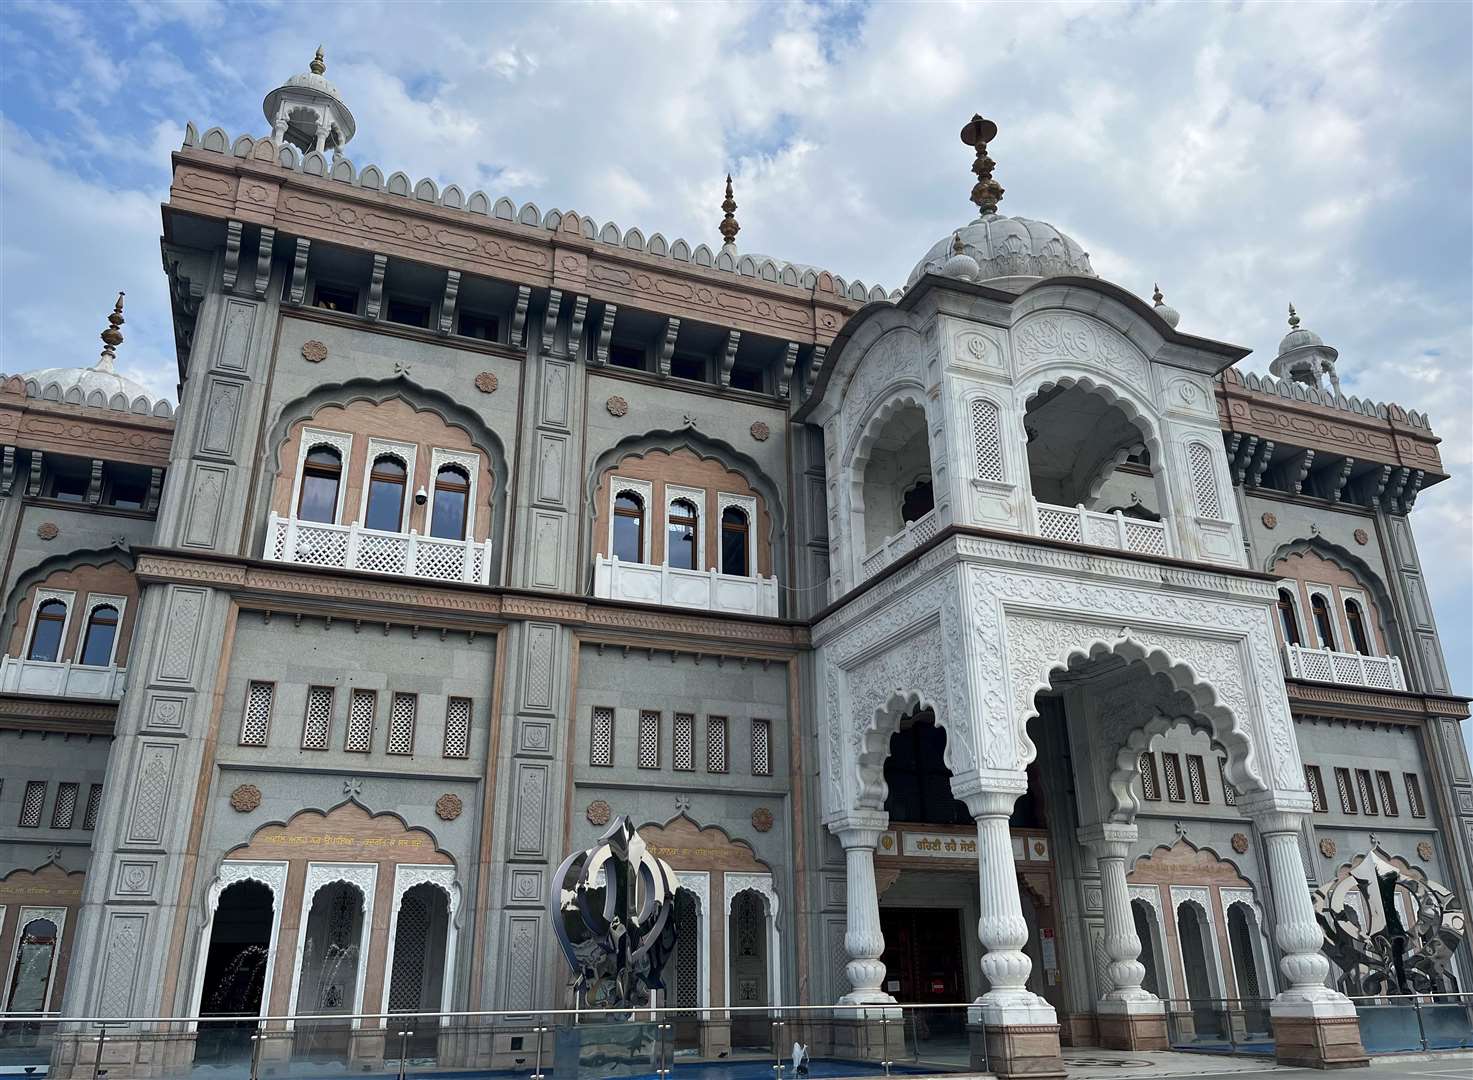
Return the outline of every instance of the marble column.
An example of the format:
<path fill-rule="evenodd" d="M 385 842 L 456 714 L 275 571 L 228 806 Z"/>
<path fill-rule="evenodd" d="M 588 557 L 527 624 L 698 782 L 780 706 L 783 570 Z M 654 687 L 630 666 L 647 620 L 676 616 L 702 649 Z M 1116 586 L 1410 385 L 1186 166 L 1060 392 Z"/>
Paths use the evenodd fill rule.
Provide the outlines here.
<path fill-rule="evenodd" d="M 1142 987 L 1146 969 L 1140 961 L 1141 942 L 1135 928 L 1128 889 L 1126 863 L 1139 836 L 1135 824 L 1107 823 L 1079 830 L 1078 837 L 1096 857 L 1101 876 L 1106 952 L 1110 962 L 1107 969 L 1111 984 L 1096 1005 L 1101 1043 L 1108 1048 L 1136 1050 L 1166 1049 L 1168 1045 L 1163 1002 Z"/>
<path fill-rule="evenodd" d="M 1288 984 L 1271 1003 L 1277 1058 L 1281 1063 L 1322 1067 L 1366 1064 L 1368 1060 L 1361 1042 L 1355 1005 L 1344 995 L 1326 984 L 1331 966 L 1322 951 L 1323 933 L 1314 915 L 1309 884 L 1299 850 L 1299 835 L 1307 814 L 1302 811 L 1271 808 L 1250 812 L 1265 850 L 1273 896 L 1277 942 L 1283 954 L 1279 966 Z"/>
<path fill-rule="evenodd" d="M 880 920 L 874 865 L 874 854 L 881 834 L 888 825 L 888 816 L 881 812 L 855 812 L 830 825 L 846 854 L 846 923 L 845 946 L 849 959 L 845 972 L 852 988 L 837 1001 L 839 1005 L 894 1004 L 895 998 L 882 989 L 886 967 L 880 959 L 885 946 Z"/>

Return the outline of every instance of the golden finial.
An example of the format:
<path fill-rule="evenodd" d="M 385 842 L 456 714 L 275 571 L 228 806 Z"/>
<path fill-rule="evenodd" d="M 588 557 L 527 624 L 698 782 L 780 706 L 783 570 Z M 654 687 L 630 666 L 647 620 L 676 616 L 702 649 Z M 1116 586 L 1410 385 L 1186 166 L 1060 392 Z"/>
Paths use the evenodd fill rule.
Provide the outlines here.
<path fill-rule="evenodd" d="M 323 48 L 320 44 L 316 50 L 315 55 L 309 66 L 311 73 L 318 75 L 323 75 L 326 67 L 324 57 Z"/>
<path fill-rule="evenodd" d="M 1295 310 L 1294 306 L 1291 302 L 1288 307 L 1288 323 L 1292 330 L 1297 328 L 1301 322 Z"/>
<path fill-rule="evenodd" d="M 738 205 L 734 199 L 732 176 L 728 174 L 726 178 L 725 197 L 721 205 L 724 215 L 719 227 L 725 245 L 734 245 L 736 236 L 741 228 L 733 214 Z"/>
<path fill-rule="evenodd" d="M 100 337 L 104 345 L 97 367 L 107 370 L 112 370 L 116 347 L 122 343 L 123 336 L 119 328 L 125 321 L 122 314 L 124 293 L 120 291 L 114 308 L 107 318 L 109 326 L 101 332 Z"/>
<path fill-rule="evenodd" d="M 975 113 L 973 119 L 961 130 L 960 137 L 964 144 L 975 148 L 976 157 L 971 169 L 979 179 L 971 193 L 971 199 L 979 208 L 981 217 L 996 213 L 998 204 L 1004 193 L 1004 188 L 992 178 L 996 162 L 988 156 L 987 145 L 997 134 L 997 124 Z"/>

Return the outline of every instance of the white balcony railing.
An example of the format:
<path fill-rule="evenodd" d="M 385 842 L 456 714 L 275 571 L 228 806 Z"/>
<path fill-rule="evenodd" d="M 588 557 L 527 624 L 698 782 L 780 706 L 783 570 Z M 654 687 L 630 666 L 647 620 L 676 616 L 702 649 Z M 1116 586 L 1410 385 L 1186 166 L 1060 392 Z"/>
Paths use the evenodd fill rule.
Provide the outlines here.
<path fill-rule="evenodd" d="M 940 524 L 937 512 L 933 510 L 914 521 L 906 523 L 905 528 L 884 540 L 882 544 L 862 559 L 862 569 L 867 579 L 905 554 L 923 545 L 939 533 Z"/>
<path fill-rule="evenodd" d="M 491 557 L 490 542 L 458 541 L 422 536 L 415 533 L 395 533 L 366 529 L 359 525 L 320 524 L 270 514 L 264 552 L 264 559 L 328 568 L 346 569 L 447 581 L 490 584 Z"/>
<path fill-rule="evenodd" d="M 595 568 L 594 595 L 600 598 L 695 608 L 734 614 L 773 617 L 778 616 L 778 586 L 776 577 L 725 575 L 714 570 L 703 571 L 672 568 L 667 566 L 632 563 L 597 555 Z"/>
<path fill-rule="evenodd" d="M 1287 677 L 1298 679 L 1387 690 L 1403 690 L 1407 688 L 1401 661 L 1397 656 L 1370 656 L 1324 649 L 1313 649 L 1295 645 L 1284 645 L 1283 659 Z"/>
<path fill-rule="evenodd" d="M 1170 554 L 1168 535 L 1165 523 L 1130 517 L 1119 511 L 1104 513 L 1087 510 L 1081 505 L 1071 508 L 1035 501 L 1039 535 L 1048 539 L 1152 555 L 1165 556 Z"/>
<path fill-rule="evenodd" d="M 126 682 L 126 668 L 117 666 L 83 666 L 70 661 L 50 662 L 5 656 L 0 662 L 0 691 L 66 697 L 83 697 L 112 700 L 121 698 Z"/>

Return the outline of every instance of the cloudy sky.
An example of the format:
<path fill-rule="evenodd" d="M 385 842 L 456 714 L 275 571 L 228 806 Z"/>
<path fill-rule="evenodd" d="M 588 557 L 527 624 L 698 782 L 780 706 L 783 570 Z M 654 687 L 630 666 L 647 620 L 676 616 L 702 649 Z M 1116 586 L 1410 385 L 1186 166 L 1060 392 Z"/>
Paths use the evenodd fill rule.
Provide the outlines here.
<path fill-rule="evenodd" d="M 129 292 L 122 367 L 164 393 L 174 380 L 158 213 L 185 121 L 259 135 L 267 128 L 258 104 L 269 89 L 306 66 L 318 42 L 359 126 L 350 157 L 436 180 L 716 245 L 723 174 L 735 174 L 743 250 L 824 266 L 853 279 L 896 287 L 935 239 L 971 217 L 969 158 L 956 133 L 975 110 L 996 118 L 1002 131 L 993 146 L 1006 211 L 1050 220 L 1082 242 L 1099 274 L 1145 296 L 1158 280 L 1188 330 L 1253 347 L 1245 369 L 1266 371 L 1293 300 L 1308 325 L 1338 349 L 1345 391 L 1430 412 L 1452 479 L 1424 493 L 1413 516 L 1456 689 L 1473 693 L 1473 220 L 1472 6 L 1464 3 L 1308 4 L 445 4 L 8 3 L 0 7 L 1 268 L 0 369 L 92 362 L 115 290 Z"/>

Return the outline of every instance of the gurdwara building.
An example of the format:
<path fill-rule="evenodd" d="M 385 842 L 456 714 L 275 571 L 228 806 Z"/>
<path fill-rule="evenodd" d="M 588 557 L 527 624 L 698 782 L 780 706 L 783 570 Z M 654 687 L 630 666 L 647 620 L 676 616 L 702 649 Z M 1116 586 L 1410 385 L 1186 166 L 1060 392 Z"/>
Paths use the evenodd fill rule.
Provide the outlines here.
<path fill-rule="evenodd" d="M 1264 375 L 1243 369 L 1249 348 L 1192 335 L 1158 292 L 1150 302 L 1097 275 L 1082 247 L 1053 225 L 1000 213 L 987 120 L 966 125 L 979 215 L 934 241 L 898 290 L 742 250 L 731 187 L 710 246 L 353 163 L 354 120 L 319 57 L 267 96 L 262 137 L 187 127 L 163 210 L 162 257 L 178 353 L 178 407 L 116 371 L 122 297 L 93 366 L 51 367 L 12 353 L 0 392 L 5 651 L 0 671 L 0 1003 L 6 1012 L 121 1018 L 551 1010 L 572 1003 L 547 904 L 558 864 L 624 814 L 679 877 L 667 1002 L 711 1021 L 679 1032 L 712 1054 L 771 1042 L 768 1017 L 730 1008 L 841 1004 L 862 1021 L 892 1003 L 961 1003 L 1001 1075 L 1060 1073 L 1060 1046 L 1164 1047 L 1172 1032 L 1223 1022 L 1271 1029 L 1281 1060 L 1335 1064 L 1363 1059 L 1356 997 L 1458 990 L 1473 974 L 1459 939 L 1473 875 L 1473 777 L 1459 732 L 1468 701 L 1452 692 L 1409 519 L 1419 491 L 1447 478 L 1426 416 L 1340 393 L 1337 351 L 1294 317 Z M 168 1073 L 220 1050 L 200 1027 L 113 1024 L 104 1059 L 111 1078 Z M 512 1024 L 458 1044 L 425 1020 L 414 1036 L 444 1063 L 527 1057 Z M 386 1022 L 369 1016 L 338 1025 L 345 1052 L 369 1066 L 385 1057 Z M 52 1075 L 92 1074 L 94 1042 L 56 1035 Z"/>

